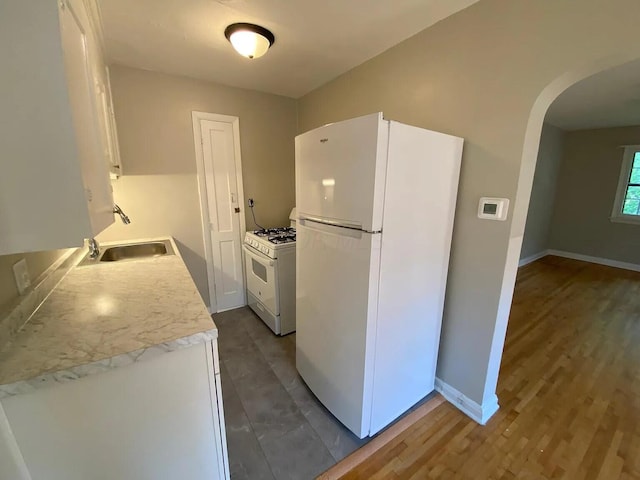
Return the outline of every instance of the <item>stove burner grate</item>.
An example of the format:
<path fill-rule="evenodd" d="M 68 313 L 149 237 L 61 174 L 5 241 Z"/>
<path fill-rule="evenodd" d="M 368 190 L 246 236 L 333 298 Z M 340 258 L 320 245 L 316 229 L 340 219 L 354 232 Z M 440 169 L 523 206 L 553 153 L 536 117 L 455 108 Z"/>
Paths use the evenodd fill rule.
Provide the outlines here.
<path fill-rule="evenodd" d="M 252 232 L 259 237 L 265 237 L 288 236 L 293 235 L 295 238 L 295 232 L 296 234 L 295 228 L 289 227 L 283 227 L 279 228 L 275 228 L 256 230 Z"/>
<path fill-rule="evenodd" d="M 279 244 L 295 242 L 296 238 L 295 234 L 281 234 L 277 235 L 271 236 L 267 238 L 268 241 L 275 244 Z"/>

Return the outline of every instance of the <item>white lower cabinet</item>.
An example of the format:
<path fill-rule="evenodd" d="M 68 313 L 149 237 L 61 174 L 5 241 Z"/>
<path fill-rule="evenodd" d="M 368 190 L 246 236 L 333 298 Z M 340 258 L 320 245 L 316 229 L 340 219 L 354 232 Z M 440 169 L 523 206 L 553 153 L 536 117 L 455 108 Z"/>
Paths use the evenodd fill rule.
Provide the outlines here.
<path fill-rule="evenodd" d="M 131 365 L 26 394 L 4 398 L 0 404 L 0 480 L 156 480 L 187 479 L 194 480 L 229 479 L 229 473 L 216 340 L 137 362 Z"/>

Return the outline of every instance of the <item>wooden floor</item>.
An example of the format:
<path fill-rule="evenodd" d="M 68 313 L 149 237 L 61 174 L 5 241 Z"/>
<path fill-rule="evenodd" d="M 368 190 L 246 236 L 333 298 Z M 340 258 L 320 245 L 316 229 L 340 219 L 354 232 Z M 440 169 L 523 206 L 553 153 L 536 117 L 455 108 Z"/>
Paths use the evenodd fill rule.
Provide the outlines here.
<path fill-rule="evenodd" d="M 479 426 L 446 402 L 438 406 L 365 461 L 344 475 L 342 479 L 556 479 L 640 479 L 640 273 L 632 272 L 555 257 L 547 257 L 520 269 L 518 276 L 497 391 L 501 408 L 485 427 Z"/>

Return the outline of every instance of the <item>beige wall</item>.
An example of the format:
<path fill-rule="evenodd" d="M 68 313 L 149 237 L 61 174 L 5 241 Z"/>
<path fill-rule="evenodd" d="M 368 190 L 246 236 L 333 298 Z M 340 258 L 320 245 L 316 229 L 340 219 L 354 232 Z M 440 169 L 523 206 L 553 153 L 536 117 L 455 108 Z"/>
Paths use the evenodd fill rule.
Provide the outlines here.
<path fill-rule="evenodd" d="M 563 158 L 565 135 L 564 130 L 545 123 L 542 130 L 534 178 L 521 251 L 520 258 L 525 259 L 541 253 L 549 248 L 549 241 L 550 229 L 554 208 L 559 170 Z"/>
<path fill-rule="evenodd" d="M 0 256 L 0 314 L 19 296 L 15 282 L 13 272 L 13 265 L 21 259 L 26 258 L 28 268 L 32 283 L 54 262 L 67 250 L 55 250 L 53 251 L 34 252 L 30 253 Z"/>
<path fill-rule="evenodd" d="M 640 44 L 635 36 L 640 10 L 635 0 L 581 0 L 578 9 L 574 0 L 483 0 L 383 53 L 303 97 L 298 103 L 299 132 L 330 122 L 382 110 L 388 118 L 461 136 L 466 139 L 461 175 L 437 376 L 477 403 L 488 407 L 495 399 L 497 379 L 543 119 L 548 105 L 564 88 L 598 70 L 640 57 Z M 506 222 L 482 221 L 476 215 L 478 198 L 485 195 L 511 198 L 513 207 Z"/>
<path fill-rule="evenodd" d="M 634 225 L 610 222 L 622 162 L 623 150 L 619 145 L 640 144 L 640 127 L 625 127 L 604 129 L 573 131 L 566 134 L 565 152 L 558 181 L 558 187 L 550 239 L 550 248 L 565 251 L 619 261 L 640 264 L 640 225 Z"/>
<path fill-rule="evenodd" d="M 114 182 L 114 197 L 133 222 L 125 227 L 118 221 L 99 236 L 100 241 L 129 239 L 170 234 L 178 240 L 188 267 L 205 301 L 209 303 L 197 181 L 191 111 L 195 110 L 239 117 L 242 161 L 245 198 L 254 197 L 257 221 L 265 226 L 287 225 L 289 212 L 295 202 L 294 177 L 294 137 L 296 133 L 296 103 L 293 99 L 169 75 L 150 72 L 116 65 L 111 67 L 111 80 L 124 176 Z M 248 230 L 254 227 L 248 208 L 244 208 Z"/>

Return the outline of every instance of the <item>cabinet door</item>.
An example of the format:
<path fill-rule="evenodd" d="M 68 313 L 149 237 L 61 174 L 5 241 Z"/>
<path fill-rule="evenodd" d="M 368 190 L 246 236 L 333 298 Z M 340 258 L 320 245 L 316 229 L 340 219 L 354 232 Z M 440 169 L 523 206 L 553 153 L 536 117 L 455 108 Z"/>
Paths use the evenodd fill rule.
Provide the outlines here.
<path fill-rule="evenodd" d="M 1 0 L 0 5 L 0 124 L 0 145 L 2 149 L 0 162 L 0 255 L 32 251 L 55 249 L 82 245 L 83 239 L 92 235 L 92 231 L 78 158 L 74 128 L 69 103 L 60 32 L 59 5 L 54 1 Z"/>
<path fill-rule="evenodd" d="M 0 454 L 13 460 L 13 465 L 0 464 L 0 479 L 13 479 L 12 472 L 27 469 L 31 480 L 227 480 L 226 448 L 222 451 L 221 432 L 224 428 L 224 418 L 219 407 L 219 389 L 212 386 L 211 343 L 202 343 L 102 373 L 96 374 L 67 383 L 37 390 L 33 393 L 5 398 L 0 402 L 6 415 L 8 439 L 3 438 L 2 419 L 0 410 Z"/>
<path fill-rule="evenodd" d="M 112 178 L 117 178 L 122 174 L 122 170 L 114 111 L 110 83 L 110 74 L 108 69 L 103 63 L 99 66 L 104 76 L 99 89 L 100 94 L 101 112 L 103 120 L 103 126 L 105 138 L 105 153 L 107 156 L 109 171 Z"/>
<path fill-rule="evenodd" d="M 97 118 L 99 126 L 101 145 L 104 159 L 107 164 L 112 179 L 118 178 L 121 174 L 121 166 L 111 91 L 109 71 L 105 63 L 103 51 L 100 38 L 95 33 L 97 29 L 93 28 L 92 33 L 87 39 L 91 68 L 94 80 L 94 85 L 96 97 Z M 90 21 L 91 25 L 95 25 L 95 23 Z"/>
<path fill-rule="evenodd" d="M 60 21 L 61 37 L 71 110 L 76 137 L 77 150 L 93 233 L 97 234 L 113 222 L 113 198 L 108 169 L 101 140 L 99 106 L 92 73 L 91 50 L 89 44 L 92 38 L 88 34 L 89 22 L 81 2 L 65 0 L 60 3 Z"/>

